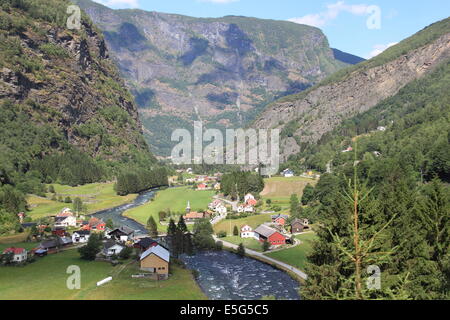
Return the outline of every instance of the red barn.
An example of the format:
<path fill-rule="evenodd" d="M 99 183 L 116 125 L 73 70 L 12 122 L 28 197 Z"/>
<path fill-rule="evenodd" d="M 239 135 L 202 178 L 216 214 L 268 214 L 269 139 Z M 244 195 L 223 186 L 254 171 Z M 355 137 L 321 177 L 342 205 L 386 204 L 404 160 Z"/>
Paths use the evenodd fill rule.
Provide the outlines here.
<path fill-rule="evenodd" d="M 260 242 L 264 242 L 267 240 L 271 245 L 276 246 L 282 245 L 286 244 L 286 237 L 283 235 L 278 231 L 272 228 L 265 225 L 260 225 L 259 227 L 254 230 L 255 235 L 257 235 L 259 239 Z"/>

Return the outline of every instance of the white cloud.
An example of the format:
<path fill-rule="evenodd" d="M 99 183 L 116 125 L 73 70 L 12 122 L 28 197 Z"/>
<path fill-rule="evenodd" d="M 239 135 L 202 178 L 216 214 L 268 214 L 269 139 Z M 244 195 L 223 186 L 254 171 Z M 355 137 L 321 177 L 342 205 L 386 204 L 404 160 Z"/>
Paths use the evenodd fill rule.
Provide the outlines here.
<path fill-rule="evenodd" d="M 361 16 L 367 14 L 370 5 L 364 4 L 348 5 L 343 1 L 339 1 L 335 3 L 327 5 L 327 10 L 316 14 L 310 14 L 300 17 L 289 19 L 289 21 L 301 24 L 305 24 L 317 27 L 322 27 L 326 25 L 331 21 L 336 19 L 340 13 L 345 12 L 355 15 Z"/>
<path fill-rule="evenodd" d="M 138 8 L 139 6 L 139 0 L 94 0 L 94 1 L 109 7 L 116 8 Z"/>
<path fill-rule="evenodd" d="M 391 42 L 393 43 L 385 44 L 378 44 L 373 46 L 373 49 L 366 58 L 369 59 L 374 57 L 380 54 L 386 50 L 387 49 L 399 43 L 397 42 Z"/>
<path fill-rule="evenodd" d="M 219 4 L 226 4 L 234 2 L 238 2 L 241 0 L 198 0 L 199 2 L 203 2 Z"/>

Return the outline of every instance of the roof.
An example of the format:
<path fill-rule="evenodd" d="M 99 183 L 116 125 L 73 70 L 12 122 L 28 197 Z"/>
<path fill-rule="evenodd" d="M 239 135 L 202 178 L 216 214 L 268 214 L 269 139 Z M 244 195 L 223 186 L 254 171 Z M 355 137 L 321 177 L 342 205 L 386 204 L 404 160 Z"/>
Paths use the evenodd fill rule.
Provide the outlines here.
<path fill-rule="evenodd" d="M 137 244 L 143 248 L 148 248 L 152 245 L 158 242 L 156 242 L 156 241 L 150 238 L 146 237 L 147 238 L 143 238 L 138 242 L 139 243 Z"/>
<path fill-rule="evenodd" d="M 121 233 L 125 235 L 129 235 L 135 232 L 134 231 L 134 230 L 126 226 L 122 226 L 119 228 L 117 228 L 113 230 L 110 232 L 109 233 L 109 234 L 116 233 L 116 232 Z"/>
<path fill-rule="evenodd" d="M 304 220 L 301 220 L 297 218 L 291 222 L 291 225 L 297 224 L 298 223 L 304 225 Z"/>
<path fill-rule="evenodd" d="M 12 247 L 10 248 L 6 248 L 3 252 L 4 254 L 8 253 L 12 253 L 11 252 L 15 255 L 24 253 L 25 252 L 27 251 L 23 248 L 18 248 Z"/>
<path fill-rule="evenodd" d="M 170 252 L 166 249 L 159 245 L 158 246 L 152 247 L 150 248 L 142 254 L 140 259 L 141 261 L 147 257 L 152 254 L 154 254 L 164 260 L 168 262 L 170 262 Z"/>
<path fill-rule="evenodd" d="M 252 227 L 248 225 L 243 225 L 242 227 L 241 225 L 241 230 L 242 230 L 246 227 L 250 228 L 251 231 L 252 229 Z"/>
<path fill-rule="evenodd" d="M 106 250 L 110 248 L 115 246 L 116 245 L 121 247 L 125 247 L 122 245 L 117 243 L 113 240 L 110 240 L 104 243 L 104 249 Z"/>
<path fill-rule="evenodd" d="M 85 235 L 90 235 L 90 231 L 88 230 L 79 230 L 77 231 L 76 231 L 72 234 Z"/>
<path fill-rule="evenodd" d="M 272 228 L 265 225 L 260 225 L 259 227 L 254 230 L 254 232 L 263 236 L 267 238 L 274 234 L 275 233 L 279 232 L 278 231 Z"/>
<path fill-rule="evenodd" d="M 57 245 L 56 240 L 46 240 L 48 241 L 43 241 L 40 245 L 41 248 L 46 248 L 44 249 L 51 248 L 57 247 Z"/>
<path fill-rule="evenodd" d="M 184 219 L 200 219 L 204 218 L 204 213 L 200 212 L 191 212 L 189 213 L 184 216 Z"/>
<path fill-rule="evenodd" d="M 273 220 L 277 220 L 275 219 L 281 218 L 288 219 L 288 215 L 279 214 L 277 215 L 272 215 L 271 217 Z"/>

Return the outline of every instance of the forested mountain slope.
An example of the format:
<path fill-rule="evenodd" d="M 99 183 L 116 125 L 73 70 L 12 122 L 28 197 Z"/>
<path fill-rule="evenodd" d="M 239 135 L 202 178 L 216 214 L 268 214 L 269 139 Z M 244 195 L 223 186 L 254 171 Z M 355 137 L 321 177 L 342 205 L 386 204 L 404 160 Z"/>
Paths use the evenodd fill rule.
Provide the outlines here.
<path fill-rule="evenodd" d="M 430 26 L 409 38 L 390 48 L 375 58 L 338 72 L 316 86 L 296 95 L 286 97 L 268 106 L 265 110 L 251 126 L 257 128 L 278 128 L 282 130 L 282 150 L 285 161 L 290 155 L 296 154 L 309 143 L 315 143 L 326 133 L 332 130 L 345 120 L 374 107 L 384 100 L 397 94 L 405 85 L 430 73 L 439 65 L 450 58 L 450 19 L 446 19 Z"/>
<path fill-rule="evenodd" d="M 3 207 L 16 218 L 17 212 L 25 210 L 24 193 L 43 193 L 43 183 L 56 182 L 75 185 L 111 179 L 124 168 L 138 167 L 145 169 L 151 169 L 157 162 L 149 151 L 142 134 L 141 127 L 133 97 L 127 90 L 108 54 L 102 34 L 92 24 L 87 16 L 83 14 L 81 30 L 68 30 L 66 24 L 69 15 L 66 11 L 71 2 L 63 0 L 3 0 L 0 5 L 0 213 Z"/>
<path fill-rule="evenodd" d="M 202 119 L 206 126 L 210 125 L 220 129 L 230 127 L 243 127 L 255 118 L 266 104 L 278 97 L 300 92 L 340 69 L 349 65 L 336 58 L 324 34 L 317 28 L 288 22 L 233 16 L 209 19 L 137 10 L 113 10 L 88 0 L 73 0 L 86 11 L 97 25 L 103 30 L 107 44 L 122 73 L 136 98 L 147 139 L 153 150 L 159 154 L 170 155 L 171 148 L 170 135 L 175 128 L 192 128 L 194 120 Z"/>

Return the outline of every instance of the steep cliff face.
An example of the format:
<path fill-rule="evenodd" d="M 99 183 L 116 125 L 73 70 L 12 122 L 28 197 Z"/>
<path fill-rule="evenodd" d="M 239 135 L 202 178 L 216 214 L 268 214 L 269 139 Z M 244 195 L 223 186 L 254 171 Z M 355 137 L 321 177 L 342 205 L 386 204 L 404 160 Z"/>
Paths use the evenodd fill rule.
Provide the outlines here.
<path fill-rule="evenodd" d="M 112 10 L 88 0 L 76 0 L 104 32 L 107 43 L 137 101 L 148 141 L 154 150 L 162 154 L 170 153 L 170 134 L 174 128 L 192 127 L 192 120 L 202 119 L 205 124 L 220 128 L 244 126 L 255 117 L 266 104 L 278 97 L 300 92 L 347 65 L 335 58 L 326 38 L 319 29 L 287 22 L 229 16 L 217 19 L 200 19 L 177 15 L 137 10 Z"/>
<path fill-rule="evenodd" d="M 0 102 L 8 101 L 19 107 L 21 114 L 26 116 L 32 126 L 49 126 L 62 136 L 62 140 L 53 144 L 53 150 L 62 150 L 64 144 L 72 145 L 90 156 L 111 160 L 122 160 L 133 157 L 133 152 L 141 152 L 151 158 L 148 147 L 143 138 L 137 111 L 132 95 L 128 92 L 113 63 L 109 60 L 103 35 L 91 23 L 87 16 L 83 16 L 81 30 L 67 30 L 66 21 L 69 16 L 66 11 L 69 1 L 44 0 L 39 2 L 25 1 L 10 5 L 4 4 L 0 14 Z M 1 141 L 7 145 L 9 141 Z"/>
<path fill-rule="evenodd" d="M 278 128 L 282 130 L 282 147 L 284 159 L 300 151 L 300 145 L 305 142 L 315 142 L 324 134 L 332 130 L 344 120 L 370 109 L 385 99 L 394 95 L 408 83 L 429 73 L 441 63 L 450 58 L 450 18 L 433 25 L 385 52 L 376 58 L 337 73 L 318 85 L 300 94 L 283 98 L 269 106 L 257 119 L 252 126 L 256 128 Z"/>

